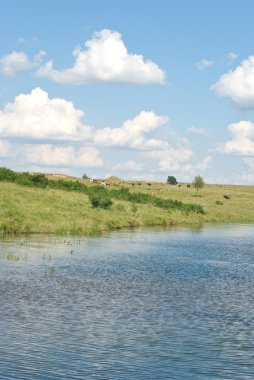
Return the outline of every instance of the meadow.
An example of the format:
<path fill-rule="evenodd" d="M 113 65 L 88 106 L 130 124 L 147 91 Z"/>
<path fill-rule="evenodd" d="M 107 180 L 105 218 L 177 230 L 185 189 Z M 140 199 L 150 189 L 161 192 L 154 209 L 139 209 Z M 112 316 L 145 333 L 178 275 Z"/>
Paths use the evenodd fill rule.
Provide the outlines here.
<path fill-rule="evenodd" d="M 0 235 L 35 233 L 82 235 L 93 235 L 116 229 L 152 226 L 200 225 L 206 222 L 229 223 L 233 222 L 244 223 L 254 223 L 253 205 L 254 195 L 254 186 L 207 185 L 202 189 L 197 191 L 193 186 L 187 187 L 187 184 L 175 185 L 169 185 L 165 183 L 158 183 L 134 182 L 122 181 L 120 185 L 118 179 L 112 178 L 107 180 L 110 186 L 108 192 L 116 190 L 115 195 L 112 199 L 112 206 L 106 209 L 92 206 L 88 195 L 78 191 L 67 191 L 56 188 L 45 188 L 26 186 L 15 183 L 3 181 L 0 182 Z M 92 192 L 99 184 L 93 184 L 88 180 L 83 180 L 73 177 L 48 175 L 49 180 L 64 181 L 84 184 Z M 140 194 L 149 194 L 148 199 L 144 204 L 117 198 L 121 189 L 128 189 L 121 193 Z M 155 202 L 148 201 L 152 199 L 160 199 L 159 205 L 163 200 L 182 201 L 184 207 L 176 208 L 169 208 L 157 207 Z M 203 206 L 204 213 L 191 211 L 184 206 L 194 206 L 199 205 Z M 230 199 L 224 199 L 225 194 L 229 195 Z"/>

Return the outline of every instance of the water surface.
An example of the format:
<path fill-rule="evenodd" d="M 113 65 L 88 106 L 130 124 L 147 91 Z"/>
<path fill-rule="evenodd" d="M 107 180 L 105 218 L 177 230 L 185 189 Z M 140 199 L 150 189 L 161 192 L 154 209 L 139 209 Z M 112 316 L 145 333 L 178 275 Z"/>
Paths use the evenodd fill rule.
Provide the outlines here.
<path fill-rule="evenodd" d="M 0 379 L 211 379 L 254 379 L 254 225 L 233 225 L 198 229 L 179 228 L 168 230 L 153 230 L 113 233 L 97 238 L 72 238 L 35 236 L 27 238 L 8 238 L 0 241 Z"/>

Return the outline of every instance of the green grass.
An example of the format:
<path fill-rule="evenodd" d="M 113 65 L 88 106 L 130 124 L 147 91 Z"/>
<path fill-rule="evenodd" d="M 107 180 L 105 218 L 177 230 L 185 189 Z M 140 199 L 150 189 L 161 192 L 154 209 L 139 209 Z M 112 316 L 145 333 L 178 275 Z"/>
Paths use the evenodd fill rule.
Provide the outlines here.
<path fill-rule="evenodd" d="M 131 186 L 126 182 L 124 186 L 129 187 L 131 192 L 156 193 L 156 196 L 166 199 L 176 199 L 185 203 L 197 203 L 202 205 L 205 211 L 204 215 L 191 212 L 186 212 L 179 210 L 173 210 L 169 211 L 149 204 L 134 204 L 130 202 L 113 199 L 113 206 L 109 209 L 92 208 L 87 195 L 78 192 L 27 187 L 12 183 L 0 182 L 0 234 L 35 233 L 72 234 L 88 235 L 99 234 L 108 230 L 144 226 L 159 226 L 193 224 L 201 224 L 205 222 L 231 222 L 254 223 L 253 207 L 254 203 L 254 187 L 248 186 L 237 186 L 207 185 L 201 190 L 197 191 L 193 188 L 189 188 L 183 183 L 181 187 L 155 183 L 148 187 L 144 181 L 141 186 Z M 223 194 L 229 194 L 232 198 L 228 200 L 223 198 Z"/>

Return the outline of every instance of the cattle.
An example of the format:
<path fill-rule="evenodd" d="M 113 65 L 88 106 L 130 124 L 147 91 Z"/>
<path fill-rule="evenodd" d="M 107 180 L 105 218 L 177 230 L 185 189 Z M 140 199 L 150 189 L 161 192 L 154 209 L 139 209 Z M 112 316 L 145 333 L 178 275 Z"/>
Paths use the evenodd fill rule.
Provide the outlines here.
<path fill-rule="evenodd" d="M 181 184 L 178 184 L 178 187 L 181 187 Z"/>
<path fill-rule="evenodd" d="M 151 186 L 151 183 L 147 183 L 148 186 Z"/>
<path fill-rule="evenodd" d="M 226 199 L 230 199 L 230 196 L 226 194 L 222 196 Z"/>
<path fill-rule="evenodd" d="M 187 188 L 190 188 L 190 184 L 187 184 Z"/>

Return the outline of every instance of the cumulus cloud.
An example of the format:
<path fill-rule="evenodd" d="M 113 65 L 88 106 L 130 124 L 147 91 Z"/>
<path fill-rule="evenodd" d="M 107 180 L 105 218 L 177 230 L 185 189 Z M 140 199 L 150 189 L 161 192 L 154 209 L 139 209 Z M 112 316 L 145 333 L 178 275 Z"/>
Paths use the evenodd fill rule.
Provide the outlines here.
<path fill-rule="evenodd" d="M 38 76 L 48 78 L 58 83 L 79 85 L 97 81 L 106 82 L 142 84 L 153 83 L 163 84 L 165 80 L 165 73 L 158 65 L 149 60 L 145 60 L 142 55 L 129 53 L 123 41 L 120 33 L 106 29 L 104 29 L 93 35 L 92 39 L 85 42 L 85 48 L 83 51 L 80 47 L 74 49 L 73 54 L 75 61 L 73 67 L 62 70 L 53 69 L 53 61 L 49 61 L 36 72 Z"/>
<path fill-rule="evenodd" d="M 13 51 L 13 52 L 1 58 L 0 59 L 0 71 L 4 74 L 8 76 L 13 76 L 13 77 L 20 72 L 23 71 L 29 70 L 33 68 L 38 67 L 40 63 L 42 58 L 47 54 L 43 51 L 41 51 L 35 55 L 31 61 L 29 59 L 26 53 Z"/>
<path fill-rule="evenodd" d="M 84 116 L 84 112 L 75 108 L 72 102 L 58 98 L 49 99 L 47 92 L 39 88 L 35 88 L 30 94 L 21 94 L 14 98 L 14 103 L 8 103 L 0 113 L 0 134 L 5 137 L 10 137 L 36 139 L 69 140 L 77 141 L 86 139 L 90 137 L 91 131 L 90 127 L 82 124 L 81 120 Z"/>
<path fill-rule="evenodd" d="M 187 133 L 195 135 L 206 135 L 206 131 L 204 129 L 200 128 L 191 127 L 187 129 Z"/>
<path fill-rule="evenodd" d="M 231 98 L 236 105 L 241 108 L 254 108 L 254 56 L 249 56 L 249 58 L 241 62 L 241 63 L 235 70 L 231 70 L 227 73 L 221 76 L 218 82 L 214 84 L 211 88 L 213 90 L 221 97 L 227 97 Z"/>
<path fill-rule="evenodd" d="M 249 121 L 241 121 L 237 123 L 233 123 L 229 125 L 228 129 L 231 139 L 225 143 L 217 147 L 216 150 L 217 151 L 224 154 L 239 155 L 254 155 L 254 124 Z"/>
<path fill-rule="evenodd" d="M 100 129 L 95 133 L 94 138 L 94 142 L 97 144 L 109 147 L 116 146 L 128 147 L 136 149 L 146 150 L 153 149 L 166 148 L 168 144 L 164 140 L 150 139 L 146 138 L 145 135 L 168 122 L 168 118 L 163 116 L 159 116 L 152 112 L 143 111 L 132 119 L 125 122 L 123 124 L 120 128 L 106 128 Z"/>
<path fill-rule="evenodd" d="M 196 66 L 199 71 L 200 69 L 200 71 L 205 69 L 213 65 L 214 65 L 214 61 L 209 60 L 205 59 L 202 59 L 202 60 L 196 63 Z"/>
<path fill-rule="evenodd" d="M 48 144 L 42 144 L 40 145 L 26 145 L 23 152 L 25 160 L 31 163 L 35 164 L 53 166 L 83 167 L 85 168 L 92 167 L 99 167 L 103 166 L 103 161 L 100 157 L 99 151 L 92 147 L 80 148 L 75 150 L 73 146 L 55 146 Z"/>

